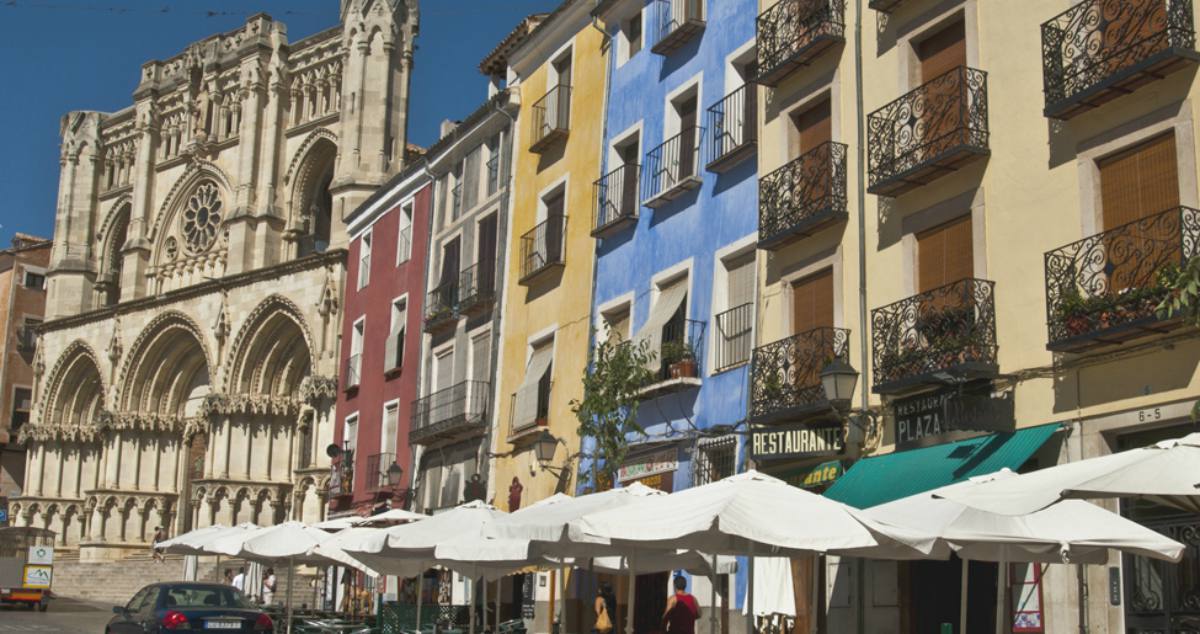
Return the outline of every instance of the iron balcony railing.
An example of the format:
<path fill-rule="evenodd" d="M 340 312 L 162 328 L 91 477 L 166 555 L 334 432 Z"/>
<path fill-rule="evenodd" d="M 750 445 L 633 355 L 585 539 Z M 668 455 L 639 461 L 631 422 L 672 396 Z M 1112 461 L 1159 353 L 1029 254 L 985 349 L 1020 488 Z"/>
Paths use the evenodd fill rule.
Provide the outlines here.
<path fill-rule="evenodd" d="M 692 127 L 684 130 L 668 139 L 648 152 L 642 170 L 643 204 L 652 207 L 657 207 L 678 196 L 684 191 L 698 187 L 701 181 L 698 172 L 701 141 L 705 130 L 700 127 Z"/>
<path fill-rule="evenodd" d="M 329 495 L 333 497 L 348 496 L 353 494 L 354 486 L 354 465 L 355 451 L 350 448 L 343 448 L 340 454 L 332 459 L 328 489 Z"/>
<path fill-rule="evenodd" d="M 755 348 L 751 368 L 751 397 L 750 414 L 752 422 L 762 423 L 775 421 L 829 409 L 829 405 L 822 388 L 820 373 L 828 364 L 837 359 L 848 363 L 850 331 L 842 328 L 820 327 Z"/>
<path fill-rule="evenodd" d="M 521 236 L 521 281 L 527 281 L 542 272 L 564 263 L 563 243 L 565 234 L 566 217 L 560 214 L 551 216 Z"/>
<path fill-rule="evenodd" d="M 945 382 L 942 377 L 948 376 L 964 380 L 994 376 L 997 372 L 994 281 L 966 278 L 872 311 L 872 337 L 875 393 L 895 394 L 920 385 Z"/>
<path fill-rule="evenodd" d="M 709 155 L 707 163 L 709 171 L 723 171 L 751 153 L 756 145 L 757 114 L 756 107 L 757 86 L 753 84 L 745 84 L 708 108 L 708 129 L 710 130 Z"/>
<path fill-rule="evenodd" d="M 846 144 L 827 142 L 815 147 L 784 166 L 759 179 L 759 247 L 767 249 L 778 247 L 797 237 L 808 235 L 829 224 L 847 218 Z"/>
<path fill-rule="evenodd" d="M 758 16 L 756 29 L 758 50 L 757 64 L 759 72 L 756 82 L 769 86 L 775 86 L 796 67 L 809 64 L 833 44 L 844 40 L 844 25 L 845 0 L 781 0 Z"/>
<path fill-rule="evenodd" d="M 1066 119 L 1131 91 L 1178 68 L 1185 62 L 1197 60 L 1192 0 L 1084 0 L 1041 25 L 1045 103 L 1045 114 L 1050 117 Z"/>
<path fill-rule="evenodd" d="M 558 140 L 567 136 L 569 129 L 571 98 L 571 85 L 561 84 L 551 89 L 532 106 L 533 139 L 530 150 L 534 152 L 539 152 L 545 149 Z"/>
<path fill-rule="evenodd" d="M 700 379 L 703 375 L 704 346 L 706 322 L 688 319 L 673 319 L 663 326 L 660 350 L 657 350 L 660 369 L 656 378 L 660 381 L 682 378 Z"/>
<path fill-rule="evenodd" d="M 371 491 L 376 491 L 386 489 L 390 487 L 388 479 L 387 471 L 395 462 L 395 453 L 378 453 L 367 456 L 365 477 L 367 489 Z"/>
<path fill-rule="evenodd" d="M 1055 351 L 1078 351 L 1092 346 L 1117 343 L 1165 329 L 1156 308 L 1169 293 L 1168 282 L 1175 273 L 1200 251 L 1200 211 L 1186 206 L 1166 210 L 1045 253 L 1045 275 L 1049 337 L 1048 349 Z"/>
<path fill-rule="evenodd" d="M 720 371 L 744 363 L 750 359 L 752 344 L 753 318 L 754 312 L 752 303 L 745 303 L 718 314 L 715 319 L 718 330 L 718 345 L 715 362 L 715 371 Z"/>
<path fill-rule="evenodd" d="M 490 405 L 490 384 L 485 381 L 474 381 L 468 380 L 432 393 L 413 402 L 410 429 L 410 442 L 422 442 L 444 437 L 470 434 L 483 429 Z"/>
<path fill-rule="evenodd" d="M 458 296 L 457 311 L 464 313 L 488 305 L 495 299 L 497 266 L 495 262 L 479 262 L 465 269 L 460 273 L 458 287 Z"/>
<path fill-rule="evenodd" d="M 895 196 L 934 180 L 989 152 L 986 72 L 960 66 L 933 79 L 869 115 L 867 124 L 868 142 L 869 191 L 876 195 Z"/>
<path fill-rule="evenodd" d="M 360 384 L 361 378 L 361 353 L 352 354 L 346 359 L 343 376 L 343 389 L 348 390 L 357 388 Z"/>
<path fill-rule="evenodd" d="M 498 191 L 500 178 L 500 162 L 501 156 L 497 154 L 489 159 L 486 164 L 487 176 L 487 194 L 490 196 Z"/>
<path fill-rule="evenodd" d="M 633 162 L 622 165 L 594 182 L 593 237 L 604 237 L 637 220 L 640 203 L 638 195 L 638 174 L 641 167 Z"/>
<path fill-rule="evenodd" d="M 651 50 L 655 54 L 666 55 L 682 47 L 705 28 L 704 9 L 704 0 L 653 0 L 652 8 L 656 26 L 656 38 Z"/>
<path fill-rule="evenodd" d="M 424 326 L 426 331 L 436 330 L 454 320 L 459 300 L 459 288 L 458 279 L 440 285 L 429 292 L 426 299 L 424 318 Z"/>

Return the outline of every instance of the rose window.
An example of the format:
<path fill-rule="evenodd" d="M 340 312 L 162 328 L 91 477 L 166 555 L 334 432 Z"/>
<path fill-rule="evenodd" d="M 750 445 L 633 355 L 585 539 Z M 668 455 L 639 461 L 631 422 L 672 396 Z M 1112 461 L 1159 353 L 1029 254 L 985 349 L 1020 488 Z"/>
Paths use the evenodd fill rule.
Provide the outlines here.
<path fill-rule="evenodd" d="M 188 200 L 183 213 L 182 228 L 183 238 L 188 251 L 195 253 L 203 251 L 210 247 L 215 239 L 222 220 L 222 203 L 216 185 L 210 182 L 201 184 Z"/>

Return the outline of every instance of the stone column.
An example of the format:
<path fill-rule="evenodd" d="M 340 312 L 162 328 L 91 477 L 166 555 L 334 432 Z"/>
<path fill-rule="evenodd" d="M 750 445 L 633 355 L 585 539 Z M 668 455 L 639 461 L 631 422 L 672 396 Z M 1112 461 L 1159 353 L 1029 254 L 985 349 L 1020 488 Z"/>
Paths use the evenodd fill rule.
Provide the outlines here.
<path fill-rule="evenodd" d="M 240 96 L 243 104 L 239 133 L 239 149 L 236 185 L 233 208 L 229 218 L 230 246 L 226 269 L 227 275 L 260 267 L 262 256 L 254 235 L 255 195 L 257 175 L 256 171 L 260 158 L 260 115 L 264 88 L 260 58 L 254 57 L 244 61 L 241 68 Z"/>
<path fill-rule="evenodd" d="M 134 164 L 132 202 L 126 244 L 121 246 L 122 262 L 120 285 L 120 301 L 124 302 L 147 295 L 147 272 L 151 250 L 151 246 L 148 237 L 154 215 L 153 204 L 153 190 L 154 170 L 159 139 L 159 119 L 154 100 L 157 96 L 154 91 L 140 91 L 135 93 L 138 136 L 137 156 Z"/>
<path fill-rule="evenodd" d="M 224 438 L 224 459 L 221 465 L 220 476 L 221 479 L 228 479 L 230 470 L 232 445 L 231 447 L 232 420 L 227 416 L 223 418 Z"/>

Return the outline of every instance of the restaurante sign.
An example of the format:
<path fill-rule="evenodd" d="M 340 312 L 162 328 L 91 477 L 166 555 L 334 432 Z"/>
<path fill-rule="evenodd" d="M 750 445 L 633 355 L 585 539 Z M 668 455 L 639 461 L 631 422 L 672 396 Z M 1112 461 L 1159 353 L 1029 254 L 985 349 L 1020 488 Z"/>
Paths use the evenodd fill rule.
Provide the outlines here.
<path fill-rule="evenodd" d="M 840 452 L 844 447 L 841 426 L 815 427 L 801 424 L 799 425 L 760 427 L 753 428 L 751 432 L 751 458 L 758 460 L 770 460 L 774 459 L 830 455 Z"/>

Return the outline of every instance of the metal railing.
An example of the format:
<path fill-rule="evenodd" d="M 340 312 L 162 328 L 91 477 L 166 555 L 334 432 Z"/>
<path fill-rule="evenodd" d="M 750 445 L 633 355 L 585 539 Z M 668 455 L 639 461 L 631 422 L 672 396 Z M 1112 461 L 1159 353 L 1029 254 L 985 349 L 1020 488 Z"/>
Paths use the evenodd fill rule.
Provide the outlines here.
<path fill-rule="evenodd" d="M 434 434 L 441 428 L 454 427 L 461 424 L 466 425 L 482 424 L 485 420 L 490 402 L 490 384 L 485 381 L 474 381 L 468 380 L 432 393 L 413 402 L 411 418 L 410 435 L 415 436 L 425 433 Z"/>
<path fill-rule="evenodd" d="M 640 206 L 638 195 L 638 177 L 640 166 L 635 163 L 623 164 L 594 182 L 593 232 L 600 231 L 624 219 L 637 219 Z"/>
<path fill-rule="evenodd" d="M 368 490 L 376 491 L 389 488 L 391 486 L 388 480 L 387 470 L 395 463 L 395 453 L 388 452 L 369 455 L 367 459 L 365 477 Z"/>
<path fill-rule="evenodd" d="M 995 368 L 997 347 L 995 319 L 994 281 L 966 278 L 873 310 L 871 314 L 874 376 L 874 385 L 877 391 L 883 386 L 965 366 Z"/>
<path fill-rule="evenodd" d="M 755 348 L 751 369 L 751 396 L 750 413 L 752 421 L 763 422 L 805 409 L 821 407 L 827 403 L 820 379 L 820 373 L 832 360 L 839 359 L 848 363 L 850 331 L 842 328 L 820 327 Z"/>
<path fill-rule="evenodd" d="M 569 131 L 571 96 L 571 85 L 561 84 L 551 89 L 532 106 L 533 139 L 531 149 L 535 151 L 558 136 L 565 134 Z"/>
<path fill-rule="evenodd" d="M 451 218 L 456 219 L 460 217 L 463 211 L 463 183 L 460 182 L 451 189 Z"/>
<path fill-rule="evenodd" d="M 454 317 L 459 301 L 459 288 L 458 279 L 440 285 L 428 293 L 425 306 L 424 323 L 427 329 L 437 326 Z"/>
<path fill-rule="evenodd" d="M 355 453 L 353 449 L 343 448 L 342 452 L 336 457 L 332 459 L 328 492 L 331 497 L 347 496 L 353 494 L 354 486 L 354 463 Z"/>
<path fill-rule="evenodd" d="M 495 296 L 496 284 L 495 280 L 497 267 L 495 262 L 480 262 L 465 269 L 460 273 L 458 287 L 458 311 L 460 312 L 493 300 Z"/>
<path fill-rule="evenodd" d="M 361 353 L 351 354 L 346 360 L 344 368 L 343 381 L 343 389 L 350 389 L 355 388 L 360 385 L 361 377 Z"/>
<path fill-rule="evenodd" d="M 749 361 L 751 355 L 754 308 L 753 303 L 745 303 L 718 314 L 715 319 L 717 326 L 719 339 L 715 362 L 715 372 Z"/>
<path fill-rule="evenodd" d="M 672 319 L 663 326 L 660 349 L 657 351 L 660 367 L 657 378 L 660 382 L 675 378 L 701 378 L 703 374 L 704 347 L 706 322 L 688 319 Z"/>
<path fill-rule="evenodd" d="M 986 152 L 988 148 L 988 129 L 986 72 L 960 66 L 929 81 L 869 115 L 867 124 L 868 148 L 869 187 L 877 194 L 880 187 L 931 166 L 964 150 Z"/>
<path fill-rule="evenodd" d="M 834 217 L 845 217 L 847 213 L 846 176 L 846 144 L 826 141 L 780 168 L 759 179 L 759 221 L 761 242 L 769 243 Z"/>
<path fill-rule="evenodd" d="M 489 196 L 495 193 L 499 190 L 500 170 L 500 154 L 496 154 L 489 159 L 486 164 L 487 176 L 487 193 Z"/>
<path fill-rule="evenodd" d="M 1052 349 L 1060 342 L 1089 337 L 1140 322 L 1157 320 L 1157 307 L 1170 292 L 1167 284 L 1172 274 L 1200 252 L 1200 211 L 1186 206 L 1164 211 L 1063 246 L 1045 253 L 1045 278 L 1049 342 Z"/>
<path fill-rule="evenodd" d="M 1196 42 L 1191 0 L 1084 0 L 1041 25 L 1045 103 L 1047 114 L 1053 116 L 1070 109 L 1071 102 L 1103 88 L 1109 82 L 1135 72 L 1181 50 L 1194 51 Z"/>
<path fill-rule="evenodd" d="M 709 156 L 707 163 L 711 164 L 717 162 L 738 150 L 755 142 L 757 126 L 756 97 L 757 84 L 744 84 L 707 109 L 708 127 L 711 132 L 708 150 Z"/>
<path fill-rule="evenodd" d="M 844 26 L 845 0 L 779 0 L 776 4 L 759 15 L 756 21 L 757 56 L 759 81 L 768 84 L 781 78 L 792 65 L 809 62 L 821 42 L 844 39 Z"/>
<path fill-rule="evenodd" d="M 704 26 L 703 0 L 653 0 L 653 15 L 655 16 L 656 36 L 652 51 L 658 54 L 665 54 L 680 47 Z"/>
<path fill-rule="evenodd" d="M 524 234 L 521 238 L 521 251 L 520 256 L 522 280 L 528 278 L 554 265 L 563 263 L 563 243 L 565 235 L 565 226 L 566 218 L 562 215 L 553 215 Z"/>
<path fill-rule="evenodd" d="M 647 201 L 669 192 L 682 185 L 686 180 L 698 178 L 701 140 L 705 129 L 699 126 L 686 129 L 668 139 L 648 152 L 642 170 L 643 201 Z"/>

